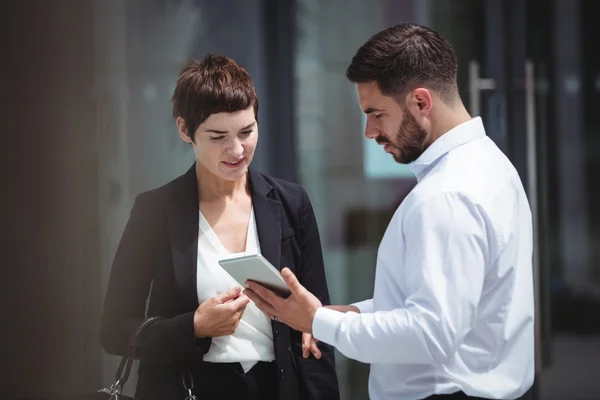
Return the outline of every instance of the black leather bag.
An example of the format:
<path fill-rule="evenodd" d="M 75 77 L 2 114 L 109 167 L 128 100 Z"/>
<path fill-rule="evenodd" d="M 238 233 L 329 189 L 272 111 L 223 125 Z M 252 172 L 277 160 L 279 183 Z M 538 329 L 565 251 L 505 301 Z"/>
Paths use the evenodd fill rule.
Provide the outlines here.
<path fill-rule="evenodd" d="M 128 396 L 122 394 L 123 388 L 129 378 L 132 366 L 135 359 L 137 349 L 142 335 L 147 326 L 156 321 L 161 319 L 161 317 L 154 317 L 144 320 L 131 338 L 127 355 L 122 358 L 116 373 L 115 383 L 108 388 L 104 388 L 94 393 L 77 396 L 72 400 L 136 400 L 135 398 Z M 192 394 L 193 382 L 191 378 L 184 375 L 182 381 L 187 393 L 186 398 L 181 400 L 196 400 L 195 396 Z"/>

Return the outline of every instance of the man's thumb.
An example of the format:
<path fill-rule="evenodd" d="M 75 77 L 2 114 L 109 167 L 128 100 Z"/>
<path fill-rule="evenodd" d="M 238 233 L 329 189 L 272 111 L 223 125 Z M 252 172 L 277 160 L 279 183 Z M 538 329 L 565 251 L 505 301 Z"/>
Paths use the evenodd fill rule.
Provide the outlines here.
<path fill-rule="evenodd" d="M 283 279 L 287 285 L 293 293 L 298 292 L 303 288 L 301 284 L 299 282 L 296 277 L 291 271 L 289 268 L 285 268 L 281 271 L 281 275 Z"/>

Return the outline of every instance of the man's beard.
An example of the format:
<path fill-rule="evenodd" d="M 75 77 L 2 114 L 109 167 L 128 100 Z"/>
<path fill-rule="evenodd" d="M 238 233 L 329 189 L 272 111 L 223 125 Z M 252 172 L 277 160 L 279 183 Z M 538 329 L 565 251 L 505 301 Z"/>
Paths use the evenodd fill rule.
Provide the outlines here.
<path fill-rule="evenodd" d="M 417 160 L 426 149 L 427 132 L 418 124 L 416 120 L 409 111 L 405 108 L 403 118 L 397 131 L 393 142 L 381 134 L 376 138 L 377 144 L 388 144 L 393 148 L 399 151 L 399 154 L 392 151 L 391 153 L 395 161 L 402 164 L 408 164 Z"/>

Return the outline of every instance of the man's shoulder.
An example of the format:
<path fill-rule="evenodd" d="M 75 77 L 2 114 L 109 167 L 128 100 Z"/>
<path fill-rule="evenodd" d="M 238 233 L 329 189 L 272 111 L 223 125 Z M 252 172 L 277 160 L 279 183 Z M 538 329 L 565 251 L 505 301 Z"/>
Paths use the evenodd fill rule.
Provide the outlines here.
<path fill-rule="evenodd" d="M 454 208 L 458 207 L 470 209 L 476 209 L 480 207 L 481 200 L 477 192 L 472 191 L 458 187 L 442 187 L 431 184 L 423 185 L 418 184 L 405 199 L 401 205 L 398 211 L 400 219 L 404 220 L 412 218 L 419 218 L 420 215 L 437 218 L 442 218 Z"/>

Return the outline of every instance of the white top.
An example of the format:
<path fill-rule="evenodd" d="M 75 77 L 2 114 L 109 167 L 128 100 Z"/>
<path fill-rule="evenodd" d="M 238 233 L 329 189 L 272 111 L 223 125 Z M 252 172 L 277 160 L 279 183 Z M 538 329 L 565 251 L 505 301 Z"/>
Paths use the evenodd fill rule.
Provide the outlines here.
<path fill-rule="evenodd" d="M 273 345 L 271 322 L 269 318 L 257 308 L 254 303 L 250 301 L 234 334 L 229 336 L 213 337 L 210 349 L 202 359 L 207 362 L 222 363 L 240 362 L 245 372 L 249 371 L 258 361 L 271 361 L 275 360 Z M 197 272 L 197 288 L 199 304 L 214 296 L 225 292 L 239 285 L 218 263 L 219 260 L 236 256 L 255 254 L 260 254 L 260 248 L 253 209 L 251 210 L 246 243 L 246 252 L 234 254 L 227 251 L 210 225 L 200 211 L 199 226 Z"/>
<path fill-rule="evenodd" d="M 419 182 L 395 212 L 379 246 L 373 299 L 356 304 L 362 313 L 340 313 L 323 307 L 317 311 L 313 324 L 313 335 L 318 339 L 334 346 L 346 356 L 372 365 L 369 382 L 370 398 L 376 400 L 412 400 L 461 390 L 470 396 L 498 399 L 515 399 L 531 388 L 534 377 L 534 305 L 532 263 L 532 219 L 528 202 L 517 172 L 508 159 L 486 135 L 480 118 L 475 118 L 446 133 L 432 144 L 410 167 Z"/>

